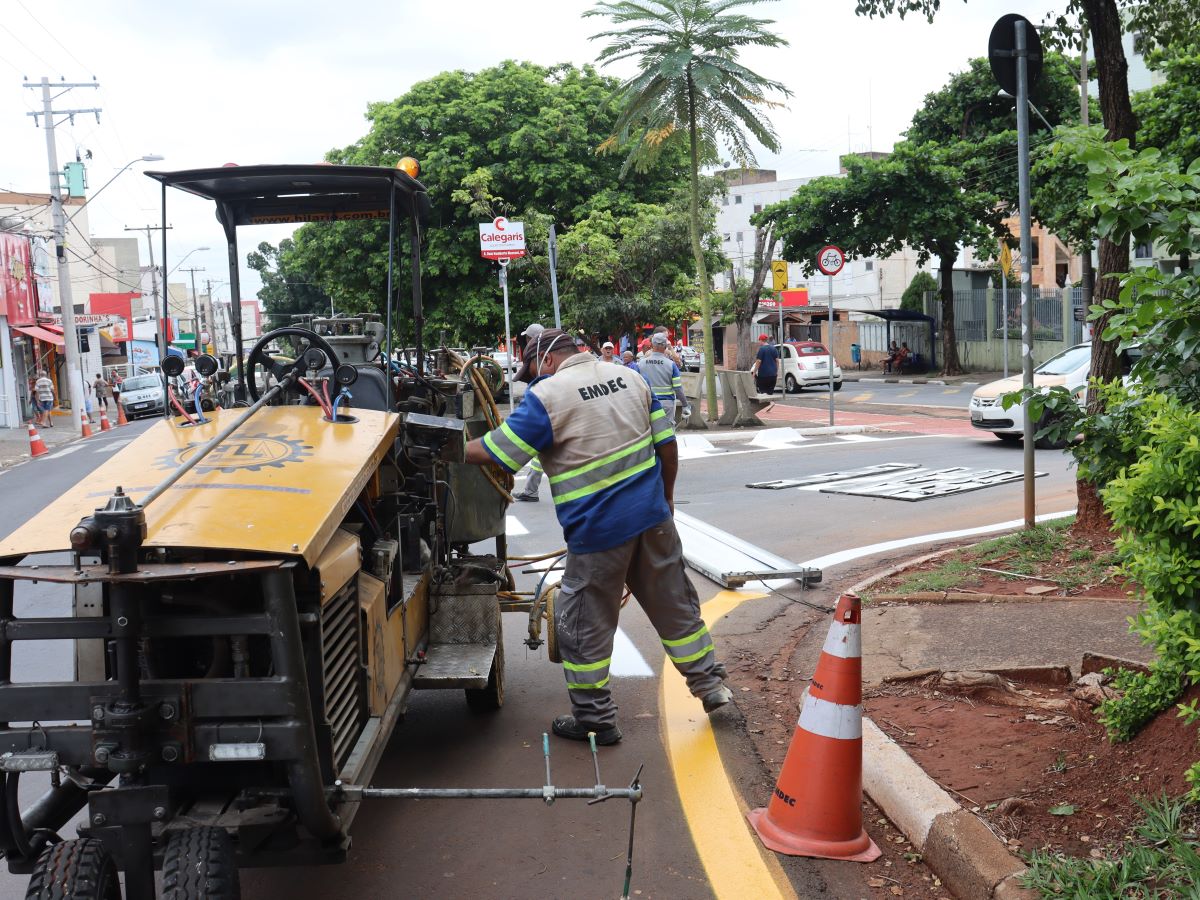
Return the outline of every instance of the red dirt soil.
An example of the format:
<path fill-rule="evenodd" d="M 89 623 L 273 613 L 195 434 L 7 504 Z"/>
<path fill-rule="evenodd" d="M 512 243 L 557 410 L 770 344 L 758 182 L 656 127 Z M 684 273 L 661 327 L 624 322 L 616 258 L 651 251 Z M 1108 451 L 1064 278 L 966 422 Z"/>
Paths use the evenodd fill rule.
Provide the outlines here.
<path fill-rule="evenodd" d="M 915 686 L 886 685 L 865 699 L 866 713 L 963 806 L 978 813 L 1014 851 L 1046 848 L 1076 856 L 1098 856 L 1120 844 L 1143 815 L 1135 800 L 1166 794 L 1176 796 L 1189 789 L 1183 774 L 1200 757 L 1199 726 L 1184 724 L 1173 706 L 1156 717 L 1131 743 L 1110 744 L 1092 709 L 1077 700 L 1063 711 L 1026 707 L 997 706 Z M 1069 700 L 1065 689 L 1026 684 L 1038 697 Z M 1065 804 L 1075 807 L 1071 815 L 1053 815 L 1048 810 Z M 1185 693 L 1184 701 L 1200 696 L 1200 687 Z"/>

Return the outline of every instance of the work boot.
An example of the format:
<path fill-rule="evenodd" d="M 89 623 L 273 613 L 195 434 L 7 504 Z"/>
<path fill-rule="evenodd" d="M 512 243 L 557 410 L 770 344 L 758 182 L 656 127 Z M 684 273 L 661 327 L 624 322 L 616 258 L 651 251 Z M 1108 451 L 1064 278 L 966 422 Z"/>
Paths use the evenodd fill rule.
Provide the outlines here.
<path fill-rule="evenodd" d="M 622 734 L 616 724 L 604 725 L 593 725 L 579 721 L 572 715 L 562 715 L 555 718 L 552 723 L 552 730 L 554 734 L 568 739 L 587 742 L 589 733 L 595 733 L 595 738 L 597 745 L 605 746 L 615 744 L 622 739 Z"/>
<path fill-rule="evenodd" d="M 721 685 L 703 696 L 702 700 L 703 708 L 706 713 L 710 714 L 733 700 L 733 693 L 728 687 Z"/>
<path fill-rule="evenodd" d="M 513 495 L 515 500 L 527 502 L 539 502 L 539 498 L 536 494 L 532 495 L 521 493 Z"/>

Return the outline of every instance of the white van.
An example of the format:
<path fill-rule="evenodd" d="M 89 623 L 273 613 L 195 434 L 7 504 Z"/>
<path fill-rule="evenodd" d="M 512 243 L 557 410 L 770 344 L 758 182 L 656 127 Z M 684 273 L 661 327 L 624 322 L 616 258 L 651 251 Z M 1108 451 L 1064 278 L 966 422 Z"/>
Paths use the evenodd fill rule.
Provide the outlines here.
<path fill-rule="evenodd" d="M 144 416 L 163 415 L 166 410 L 166 396 L 161 374 L 157 373 L 133 375 L 124 379 L 120 388 L 120 402 L 125 412 L 127 419 L 131 420 Z"/>

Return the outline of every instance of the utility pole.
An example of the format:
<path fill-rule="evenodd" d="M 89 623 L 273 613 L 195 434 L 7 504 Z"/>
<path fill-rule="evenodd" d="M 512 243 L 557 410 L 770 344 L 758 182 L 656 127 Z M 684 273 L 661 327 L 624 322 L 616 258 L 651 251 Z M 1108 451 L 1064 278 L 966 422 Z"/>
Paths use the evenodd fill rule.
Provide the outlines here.
<path fill-rule="evenodd" d="M 28 112 L 45 131 L 51 191 L 52 228 L 56 251 L 58 285 L 64 337 L 64 349 L 70 405 L 75 426 L 81 431 L 86 414 L 80 359 L 79 337 L 75 327 L 71 278 L 66 254 L 65 233 L 66 220 L 62 204 L 61 185 L 55 138 L 56 116 L 64 117 L 74 123 L 75 115 L 94 114 L 98 123 L 100 108 L 54 110 L 53 99 L 74 88 L 99 88 L 98 82 L 78 83 L 55 83 L 60 92 L 52 98 L 49 79 L 43 75 L 39 83 L 24 83 L 25 88 L 41 88 L 43 108 L 41 112 Z"/>
<path fill-rule="evenodd" d="M 212 303 L 212 293 L 213 283 L 211 279 L 205 279 L 206 290 L 205 301 L 202 308 L 203 317 L 208 326 L 210 338 L 210 342 L 213 346 L 215 355 L 220 356 L 221 349 L 217 341 L 215 316 Z"/>
<path fill-rule="evenodd" d="M 200 271 L 207 271 L 202 267 L 189 267 L 179 270 L 190 273 L 191 281 L 194 320 L 193 324 L 194 328 L 194 348 L 198 354 L 204 352 L 204 348 L 201 345 L 201 321 L 199 304 L 195 281 L 195 272 Z"/>
<path fill-rule="evenodd" d="M 159 302 L 159 289 L 157 276 L 158 272 L 154 257 L 153 240 L 150 232 L 157 231 L 172 230 L 174 226 L 148 225 L 142 226 L 125 226 L 124 231 L 145 231 L 149 254 L 152 282 L 153 314 L 158 326 L 156 330 L 156 336 L 159 344 L 160 364 L 167 354 L 167 334 L 166 323 L 159 322 L 159 317 L 163 314 Z M 165 282 L 165 264 L 164 267 L 164 277 L 163 292 L 166 293 L 167 289 Z"/>

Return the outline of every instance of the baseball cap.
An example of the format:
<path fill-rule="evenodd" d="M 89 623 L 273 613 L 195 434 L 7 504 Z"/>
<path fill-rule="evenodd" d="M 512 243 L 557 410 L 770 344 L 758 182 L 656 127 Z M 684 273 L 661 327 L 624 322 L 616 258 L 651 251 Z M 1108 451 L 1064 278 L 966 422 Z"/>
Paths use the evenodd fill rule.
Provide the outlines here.
<path fill-rule="evenodd" d="M 657 332 L 652 335 L 651 342 L 654 346 L 666 346 L 669 342 L 668 336 L 665 333 Z"/>
<path fill-rule="evenodd" d="M 614 348 L 614 344 L 610 341 L 607 341 L 602 344 L 602 349 L 610 348 Z"/>
<path fill-rule="evenodd" d="M 535 338 L 545 330 L 543 326 L 539 323 L 531 323 L 521 334 L 521 336 L 532 338 Z"/>
<path fill-rule="evenodd" d="M 760 334 L 758 338 L 759 342 L 765 342 L 769 340 L 769 339 L 768 335 L 764 334 Z"/>
<path fill-rule="evenodd" d="M 526 345 L 523 353 L 522 364 L 515 376 L 515 380 L 527 383 L 533 380 L 534 374 L 533 370 L 535 362 L 554 350 L 564 350 L 574 347 L 574 341 L 570 335 L 558 328 L 544 329 L 539 326 L 540 330 L 532 335 Z"/>

